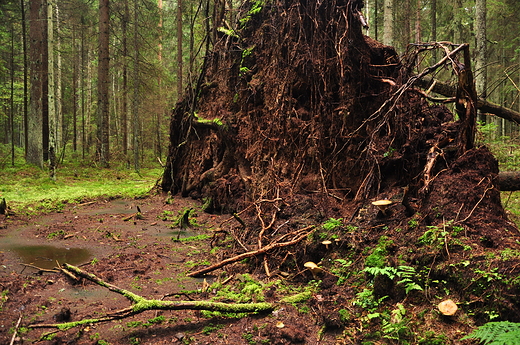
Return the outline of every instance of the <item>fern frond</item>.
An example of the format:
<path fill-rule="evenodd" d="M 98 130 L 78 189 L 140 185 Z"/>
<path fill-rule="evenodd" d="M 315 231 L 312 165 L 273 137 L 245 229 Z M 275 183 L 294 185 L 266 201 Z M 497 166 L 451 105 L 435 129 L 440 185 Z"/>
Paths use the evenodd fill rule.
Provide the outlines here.
<path fill-rule="evenodd" d="M 490 322 L 483 325 L 474 330 L 468 335 L 460 340 L 471 339 L 477 339 L 484 345 L 520 345 L 520 323 L 514 323 L 506 321 L 499 322 Z"/>

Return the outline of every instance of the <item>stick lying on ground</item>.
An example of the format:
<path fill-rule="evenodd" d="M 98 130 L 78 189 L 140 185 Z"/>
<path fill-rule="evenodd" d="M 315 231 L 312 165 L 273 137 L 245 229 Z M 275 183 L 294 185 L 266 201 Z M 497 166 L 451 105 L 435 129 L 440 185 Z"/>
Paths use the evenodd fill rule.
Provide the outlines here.
<path fill-rule="evenodd" d="M 141 313 L 150 310 L 202 310 L 226 312 L 233 313 L 256 312 L 265 312 L 273 310 L 274 306 L 270 303 L 258 303 L 236 304 L 225 303 L 206 301 L 166 301 L 162 300 L 148 299 L 116 286 L 108 283 L 102 280 L 93 274 L 86 272 L 75 266 L 67 264 L 64 264 L 62 268 L 108 289 L 124 296 L 132 302 L 132 306 L 109 313 L 103 317 L 92 319 L 86 319 L 77 321 L 51 324 L 37 324 L 27 326 L 30 328 L 53 328 L 64 331 L 81 325 L 104 322 L 121 319 Z"/>
<path fill-rule="evenodd" d="M 284 242 L 276 242 L 268 245 L 260 249 L 244 253 L 231 258 L 226 259 L 218 263 L 188 274 L 186 275 L 189 277 L 198 277 L 202 275 L 232 263 L 237 262 L 243 259 L 264 254 L 270 250 L 277 248 L 293 245 L 297 243 L 307 237 L 313 230 L 302 234 L 300 233 L 309 229 L 314 228 L 314 226 L 309 226 L 299 230 L 300 235 L 294 239 L 290 241 Z"/>

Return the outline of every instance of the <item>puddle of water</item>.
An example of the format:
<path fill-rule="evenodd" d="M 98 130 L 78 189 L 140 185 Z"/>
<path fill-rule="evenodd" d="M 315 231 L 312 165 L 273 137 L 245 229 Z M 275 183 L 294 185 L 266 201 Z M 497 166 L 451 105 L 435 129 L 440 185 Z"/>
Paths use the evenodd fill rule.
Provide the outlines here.
<path fill-rule="evenodd" d="M 89 261 L 92 257 L 91 252 L 85 249 L 79 248 L 70 248 L 58 247 L 47 245 L 20 245 L 18 246 L 14 245 L 7 248 L 14 252 L 22 259 L 23 263 L 30 264 L 41 268 L 50 269 L 56 267 L 56 260 L 59 264 L 68 263 L 74 265 L 82 264 Z"/>
<path fill-rule="evenodd" d="M 94 215 L 115 214 L 131 214 L 137 212 L 137 208 L 135 204 L 131 202 L 123 200 L 114 200 L 105 204 L 94 210 L 89 209 L 85 210 L 79 209 L 78 214 Z M 142 212 L 146 212 L 143 206 L 139 206 Z"/>

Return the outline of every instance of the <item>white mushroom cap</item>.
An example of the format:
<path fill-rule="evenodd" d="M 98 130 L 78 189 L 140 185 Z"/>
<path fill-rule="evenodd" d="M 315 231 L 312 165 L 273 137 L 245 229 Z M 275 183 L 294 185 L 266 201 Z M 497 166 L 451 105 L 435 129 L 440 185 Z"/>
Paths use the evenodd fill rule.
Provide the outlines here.
<path fill-rule="evenodd" d="M 371 203 L 375 206 L 382 207 L 386 207 L 392 204 L 393 202 L 391 200 L 385 199 L 381 199 L 383 200 L 378 200 Z"/>
<path fill-rule="evenodd" d="M 321 272 L 322 270 L 321 268 L 317 266 L 314 262 L 306 262 L 304 265 L 304 267 L 308 268 L 314 276 L 317 273 Z"/>
<path fill-rule="evenodd" d="M 329 240 L 325 240 L 320 243 L 324 244 L 328 249 L 328 247 L 332 242 Z"/>

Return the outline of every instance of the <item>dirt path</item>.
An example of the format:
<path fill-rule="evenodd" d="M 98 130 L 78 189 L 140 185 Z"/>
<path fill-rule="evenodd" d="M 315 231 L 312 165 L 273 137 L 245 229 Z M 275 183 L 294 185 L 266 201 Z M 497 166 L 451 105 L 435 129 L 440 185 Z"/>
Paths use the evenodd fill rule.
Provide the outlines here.
<path fill-rule="evenodd" d="M 12 338 L 12 330 L 21 315 L 21 326 L 38 323 L 54 323 L 64 319 L 74 321 L 86 318 L 94 318 L 107 312 L 128 307 L 129 303 L 125 298 L 89 282 L 76 284 L 60 273 L 41 272 L 24 264 L 50 269 L 56 266 L 55 260 L 75 264 L 111 283 L 148 298 L 162 299 L 166 296 L 179 295 L 167 299 L 210 298 L 213 293 L 182 295 L 182 291 L 201 289 L 204 279 L 186 278 L 186 272 L 201 263 L 216 262 L 223 254 L 210 252 L 210 240 L 171 241 L 179 235 L 179 230 L 172 228 L 173 219 L 189 208 L 195 209 L 192 219 L 199 225 L 180 232 L 180 238 L 208 234 L 229 216 L 210 215 L 201 211 L 201 206 L 189 199 L 175 198 L 172 203 L 165 203 L 165 196 L 155 196 L 145 199 L 100 201 L 79 205 L 69 205 L 63 212 L 29 217 L 15 215 L 6 220 L 0 232 L 0 256 L 2 263 L 0 270 L 0 287 L 3 292 L 0 307 L 0 344 L 9 344 Z M 38 342 L 42 344 L 159 344 L 167 343 L 222 344 L 272 343 L 314 343 L 318 329 L 311 318 L 301 318 L 297 310 L 289 305 L 270 315 L 260 315 L 242 318 L 206 318 L 196 311 L 151 311 L 123 320 L 77 328 L 57 333 L 53 340 Z M 15 345 L 36 340 L 48 330 L 31 330 L 15 338 Z M 221 270 L 205 278 L 208 283 L 228 277 Z M 138 206 L 144 218 L 130 217 L 137 211 Z"/>

